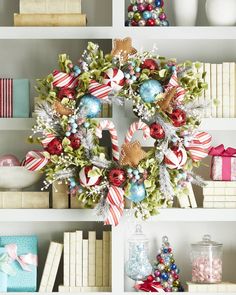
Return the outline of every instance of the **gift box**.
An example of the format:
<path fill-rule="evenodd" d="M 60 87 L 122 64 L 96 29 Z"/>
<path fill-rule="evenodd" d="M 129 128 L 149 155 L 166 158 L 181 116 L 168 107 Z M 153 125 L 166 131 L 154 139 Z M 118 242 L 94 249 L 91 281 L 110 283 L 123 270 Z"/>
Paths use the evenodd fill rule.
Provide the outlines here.
<path fill-rule="evenodd" d="M 225 149 L 223 144 L 218 146 L 211 149 L 209 153 L 212 157 L 211 170 L 211 178 L 216 181 L 236 181 L 236 149 L 232 148 L 229 148 Z"/>
<path fill-rule="evenodd" d="M 29 80 L 25 79 L 0 79 L 0 118 L 12 118 L 10 117 L 18 118 L 25 118 L 29 117 L 30 109 L 30 89 Z"/>
<path fill-rule="evenodd" d="M 9 256 L 10 260 L 10 266 L 13 273 L 7 274 L 7 292 L 36 292 L 37 288 L 37 236 L 0 236 L 0 249 Z M 0 276 L 0 280 L 4 281 L 6 277 L 4 278 L 5 273 L 1 271 Z"/>
<path fill-rule="evenodd" d="M 6 252 L 4 247 L 0 247 L 0 292 L 7 292 L 7 285 L 8 275 L 5 270 L 5 264 L 7 263 L 5 258 L 6 256 L 5 257 Z"/>

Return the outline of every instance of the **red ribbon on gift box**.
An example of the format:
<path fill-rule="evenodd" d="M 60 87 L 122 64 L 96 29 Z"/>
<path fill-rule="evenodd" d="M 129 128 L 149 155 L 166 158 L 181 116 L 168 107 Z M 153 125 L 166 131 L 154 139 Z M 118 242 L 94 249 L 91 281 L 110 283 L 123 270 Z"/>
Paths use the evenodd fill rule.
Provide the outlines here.
<path fill-rule="evenodd" d="M 139 291 L 150 292 L 165 292 L 162 287 L 160 283 L 161 282 L 156 282 L 154 277 L 151 274 L 150 277 L 149 275 L 145 281 L 139 281 L 135 284 L 134 288 Z"/>
<path fill-rule="evenodd" d="M 212 148 L 208 154 L 214 157 L 217 156 L 222 157 L 222 180 L 229 181 L 231 181 L 231 158 L 235 156 L 236 156 L 236 149 L 231 147 L 230 147 L 226 149 L 225 148 L 223 144 L 220 145 Z M 213 166 L 213 162 L 212 160 L 212 164 Z M 211 172 L 211 176 L 212 178 L 212 174 Z"/>

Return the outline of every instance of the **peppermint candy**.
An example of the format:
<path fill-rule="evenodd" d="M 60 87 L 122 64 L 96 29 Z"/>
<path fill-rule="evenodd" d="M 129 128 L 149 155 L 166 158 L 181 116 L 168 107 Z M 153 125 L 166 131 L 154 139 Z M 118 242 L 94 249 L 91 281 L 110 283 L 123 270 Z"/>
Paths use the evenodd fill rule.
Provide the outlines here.
<path fill-rule="evenodd" d="M 124 74 L 120 69 L 116 68 L 111 68 L 106 71 L 105 72 L 104 76 L 103 83 L 109 86 L 116 92 L 120 91 L 124 85 L 125 81 Z"/>

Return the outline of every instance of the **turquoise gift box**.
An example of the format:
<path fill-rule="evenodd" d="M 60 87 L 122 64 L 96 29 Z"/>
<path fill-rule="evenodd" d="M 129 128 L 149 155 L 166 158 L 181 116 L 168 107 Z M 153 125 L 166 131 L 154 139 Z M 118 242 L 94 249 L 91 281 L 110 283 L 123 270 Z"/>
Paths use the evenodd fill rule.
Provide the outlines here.
<path fill-rule="evenodd" d="M 30 113 L 30 84 L 28 79 L 10 79 L 0 78 L 0 118 L 10 118 L 12 117 L 17 118 L 28 118 Z"/>
<path fill-rule="evenodd" d="M 0 253 L 8 252 L 5 247 L 8 245 L 17 245 L 17 259 L 11 261 L 11 266 L 15 273 L 14 275 L 7 275 L 0 271 L 0 292 L 4 292 L 4 287 L 7 281 L 7 292 L 37 292 L 37 265 L 34 265 L 27 261 L 33 257 L 36 261 L 37 253 L 37 236 L 0 236 Z M 24 270 L 18 261 L 25 263 L 28 270 Z"/>

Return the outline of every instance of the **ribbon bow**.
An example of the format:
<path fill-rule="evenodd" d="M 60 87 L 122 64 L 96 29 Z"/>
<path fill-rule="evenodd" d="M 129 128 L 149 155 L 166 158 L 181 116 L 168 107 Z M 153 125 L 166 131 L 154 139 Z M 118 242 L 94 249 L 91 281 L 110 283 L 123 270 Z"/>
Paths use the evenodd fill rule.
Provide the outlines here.
<path fill-rule="evenodd" d="M 37 266 L 37 255 L 35 255 L 31 253 L 24 255 L 17 256 L 17 245 L 15 244 L 10 244 L 5 246 L 6 251 L 9 256 L 12 260 L 13 261 L 17 261 L 23 270 L 26 271 L 31 272 L 31 270 L 29 266 L 27 265 L 32 265 Z"/>
<path fill-rule="evenodd" d="M 7 253 L 4 253 L 0 255 L 0 272 L 2 272 L 10 276 L 14 276 L 16 273 L 12 266 L 11 266 L 9 257 Z"/>
<path fill-rule="evenodd" d="M 234 157 L 232 156 L 236 155 L 236 149 L 234 148 L 228 147 L 230 148 L 225 149 L 224 145 L 222 144 L 216 147 L 212 147 L 210 151 L 209 150 L 209 155 L 214 156 L 230 157 Z"/>
<path fill-rule="evenodd" d="M 205 132 L 197 131 L 197 132 L 193 134 L 193 139 L 189 142 L 188 143 L 184 142 L 184 144 L 187 150 L 188 150 L 193 161 L 195 162 L 199 161 L 208 156 L 208 153 L 211 146 L 212 140 L 212 136 L 209 134 Z"/>
<path fill-rule="evenodd" d="M 111 186 L 109 189 L 106 200 L 109 205 L 108 214 L 105 220 L 104 224 L 107 225 L 113 225 L 117 226 L 122 215 L 123 215 L 124 207 L 124 193 L 123 189 L 115 186 Z"/>
<path fill-rule="evenodd" d="M 50 142 L 54 139 L 55 139 L 56 136 L 52 133 L 45 133 L 45 137 L 42 141 L 42 144 L 44 148 L 46 148 Z"/>
<path fill-rule="evenodd" d="M 78 81 L 77 77 L 74 77 L 66 73 L 58 71 L 59 70 L 54 70 L 53 75 L 53 85 L 54 87 L 63 88 L 68 88 L 72 89 L 76 87 L 78 85 Z"/>
<path fill-rule="evenodd" d="M 38 171 L 42 169 L 48 162 L 48 160 L 44 155 L 44 153 L 40 151 L 31 151 L 27 153 L 26 158 L 22 165 L 26 167 L 29 171 Z"/>
<path fill-rule="evenodd" d="M 160 283 L 155 281 L 153 276 L 151 275 L 144 281 L 139 281 L 135 284 L 134 288 L 137 290 L 140 290 L 146 292 L 164 292 L 164 291 Z"/>
<path fill-rule="evenodd" d="M 90 83 L 89 87 L 88 89 L 90 94 L 102 100 L 108 101 L 108 95 L 112 90 L 113 89 L 109 86 L 104 84 L 101 84 L 93 80 Z"/>
<path fill-rule="evenodd" d="M 169 82 L 166 87 L 166 91 L 168 92 L 173 88 L 175 87 L 176 88 L 175 101 L 179 103 L 179 102 L 183 101 L 186 92 L 184 88 L 179 85 L 179 83 L 177 75 L 177 71 L 175 70 L 172 75 Z"/>

